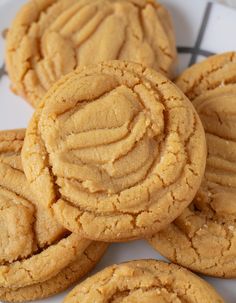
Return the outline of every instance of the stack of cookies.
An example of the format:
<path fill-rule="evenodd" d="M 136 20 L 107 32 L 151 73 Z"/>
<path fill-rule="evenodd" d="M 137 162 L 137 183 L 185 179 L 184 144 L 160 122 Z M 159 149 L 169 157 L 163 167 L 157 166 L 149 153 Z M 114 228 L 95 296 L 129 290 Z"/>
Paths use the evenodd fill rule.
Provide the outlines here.
<path fill-rule="evenodd" d="M 6 62 L 12 90 L 30 102 L 36 109 L 27 129 L 0 132 L 0 258 L 0 300 L 11 302 L 23 302 L 47 297 L 60 292 L 87 274 L 101 258 L 109 243 L 145 238 L 162 254 L 177 265 L 151 260 L 141 260 L 112 266 L 83 282 L 68 295 L 64 303 L 98 302 L 141 302 L 168 302 L 223 303 L 223 299 L 205 282 L 181 266 L 204 274 L 227 278 L 236 277 L 236 213 L 235 208 L 236 186 L 236 102 L 236 53 L 229 53 L 213 57 L 190 68 L 177 78 L 176 85 L 172 82 L 177 57 L 174 32 L 169 14 L 165 8 L 153 0 L 31 0 L 20 10 L 7 34 Z"/>

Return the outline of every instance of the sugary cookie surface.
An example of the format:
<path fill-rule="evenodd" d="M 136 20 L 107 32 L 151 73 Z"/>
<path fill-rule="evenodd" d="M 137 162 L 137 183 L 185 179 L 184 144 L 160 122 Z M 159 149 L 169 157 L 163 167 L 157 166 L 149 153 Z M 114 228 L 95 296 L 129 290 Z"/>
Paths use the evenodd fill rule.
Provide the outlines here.
<path fill-rule="evenodd" d="M 107 244 L 98 242 L 92 242 L 86 249 L 82 249 L 76 260 L 71 263 L 54 276 L 44 281 L 18 288 L 10 288 L 0 287 L 0 300 L 7 302 L 25 302 L 42 299 L 46 298 L 59 293 L 63 291 L 72 285 L 84 276 L 90 271 L 91 271 L 101 258 L 105 252 L 107 248 Z M 29 274 L 33 269 L 27 268 Z M 27 269 L 22 267 L 22 271 Z M 81 240 L 77 240 L 78 243 Z M 56 264 L 54 264 L 54 265 L 56 269 Z M 70 244 L 73 246 L 73 243 Z"/>
<path fill-rule="evenodd" d="M 136 64 L 114 61 L 82 69 L 68 75 L 60 81 L 50 90 L 37 110 L 28 128 L 23 151 L 23 162 L 26 175 L 36 193 L 44 196 L 44 207 L 52 208 L 58 220 L 69 229 L 91 239 L 98 239 L 108 241 L 119 241 L 142 237 L 158 230 L 178 216 L 181 212 L 192 200 L 200 184 L 204 170 L 206 153 L 205 137 L 200 120 L 190 102 L 173 84 L 159 73 Z"/>
<path fill-rule="evenodd" d="M 3 264 L 31 256 L 33 252 L 58 240 L 63 235 L 65 231 L 55 220 L 49 212 L 43 209 L 42 205 L 39 204 L 30 190 L 22 168 L 21 159 L 20 155 L 25 133 L 24 129 L 23 130 L 0 132 L 0 170 L 1 174 L 0 181 L 0 222 L 1 228 L 0 263 Z"/>
<path fill-rule="evenodd" d="M 77 67 L 108 60 L 118 59 L 139 62 L 158 70 L 171 77 L 176 57 L 175 40 L 170 17 L 166 9 L 159 4 L 152 0 L 30 0 L 21 10 L 16 17 L 7 36 L 7 48 L 6 53 L 7 67 L 12 83 L 12 89 L 18 94 L 24 96 L 35 108 L 45 93 L 59 78 Z"/>
<path fill-rule="evenodd" d="M 236 66 L 236 53 L 228 53 L 213 57 L 204 62 L 197 65 L 184 72 L 177 81 L 177 85 L 181 88 L 192 101 L 203 123 L 206 133 L 208 151 L 206 171 L 202 185 L 196 197 L 193 202 L 174 223 L 153 238 L 151 242 L 163 255 L 182 265 L 206 274 L 222 277 L 236 277 L 236 222 L 236 151 L 236 80 L 235 76 Z"/>
<path fill-rule="evenodd" d="M 87 279 L 73 290 L 65 299 L 63 303 L 83 303 L 87 302 L 116 303 L 136 303 L 140 302 L 147 303 L 153 302 L 168 303 L 223 303 L 224 301 L 220 297 L 207 283 L 188 271 L 172 264 L 151 260 L 140 260 L 118 265 L 114 265 Z"/>
<path fill-rule="evenodd" d="M 0 226 L 1 230 L 0 237 L 0 300 L 5 300 L 13 302 L 17 302 L 39 298 L 55 293 L 67 287 L 87 272 L 95 263 L 96 258 L 99 259 L 106 246 L 103 244 L 97 244 L 97 248 L 91 249 L 91 241 L 82 239 L 76 235 L 72 235 L 59 225 L 49 210 L 44 209 L 30 189 L 22 168 L 20 155 L 25 134 L 25 130 L 0 131 Z M 94 262 L 89 260 L 82 254 L 89 248 L 88 254 L 97 253 L 93 256 Z M 67 279 L 65 279 L 69 272 L 72 276 Z M 78 267 L 76 275 L 72 270 Z"/>

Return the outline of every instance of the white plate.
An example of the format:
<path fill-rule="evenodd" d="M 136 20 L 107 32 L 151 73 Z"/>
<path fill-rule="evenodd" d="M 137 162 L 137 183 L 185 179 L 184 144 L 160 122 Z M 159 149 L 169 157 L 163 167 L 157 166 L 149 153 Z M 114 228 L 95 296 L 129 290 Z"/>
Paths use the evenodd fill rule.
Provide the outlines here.
<path fill-rule="evenodd" d="M 177 35 L 177 41 L 183 53 L 180 54 L 179 71 L 187 66 L 191 58 L 196 60 L 197 61 L 202 59 L 204 54 L 208 52 L 217 52 L 236 49 L 236 39 L 231 39 L 235 36 L 236 20 L 236 11 L 219 5 L 210 5 L 210 15 L 206 23 L 206 27 L 198 45 L 195 44 L 199 37 L 199 30 L 202 24 L 204 13 L 206 16 L 207 1 L 203 0 L 194 1 L 178 0 L 163 0 L 173 14 Z M 6 75 L 0 79 L 0 129 L 10 129 L 26 127 L 29 120 L 33 112 L 31 107 L 19 97 L 12 94 L 9 89 L 9 81 Z M 150 258 L 159 259 L 163 259 L 144 241 L 136 241 L 131 243 L 117 244 L 112 244 L 103 259 L 94 272 L 112 264 L 134 259 L 146 259 Z M 9 26 L 10 22 L 19 8 L 27 0 L 0 0 L 0 32 Z M 213 285 L 228 303 L 236 303 L 236 280 L 225 280 L 209 278 L 205 278 Z M 52 298 L 46 300 L 36 301 L 36 303 L 58 303 L 62 301 L 67 292 L 66 292 Z M 4 60 L 4 41 L 0 37 L 0 69 Z M 196 45 L 198 54 L 194 59 L 192 54 L 196 49 Z M 184 53 L 189 50 L 189 53 Z"/>

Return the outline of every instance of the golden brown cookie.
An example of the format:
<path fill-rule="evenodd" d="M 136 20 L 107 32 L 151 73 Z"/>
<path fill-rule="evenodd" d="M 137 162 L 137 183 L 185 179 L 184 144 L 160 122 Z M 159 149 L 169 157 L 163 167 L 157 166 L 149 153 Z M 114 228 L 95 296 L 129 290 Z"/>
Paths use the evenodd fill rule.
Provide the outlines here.
<path fill-rule="evenodd" d="M 7 35 L 6 59 L 8 72 L 12 83 L 12 89 L 18 94 L 24 97 L 35 107 L 50 87 L 62 76 L 80 66 L 116 59 L 138 62 L 156 69 L 168 76 L 172 76 L 176 58 L 175 39 L 171 21 L 168 11 L 154 0 L 30 0 L 18 13 Z"/>
<path fill-rule="evenodd" d="M 44 282 L 39 283 L 32 285 L 26 286 L 18 289 L 14 289 L 0 288 L 0 299 L 7 302 L 23 302 L 46 298 L 55 294 L 57 294 L 63 291 L 84 276 L 90 271 L 91 271 L 98 262 L 106 250 L 107 246 L 105 243 L 92 242 L 81 254 L 76 260 L 61 271 L 54 277 Z"/>
<path fill-rule="evenodd" d="M 223 277 L 236 277 L 236 79 L 235 75 L 236 69 L 236 53 L 228 53 L 221 55 L 215 56 L 186 70 L 177 81 L 178 85 L 192 101 L 203 123 L 206 133 L 208 149 L 207 165 L 204 179 L 201 187 L 193 202 L 176 221 L 152 238 L 151 243 L 160 253 L 174 262 L 191 269 L 209 275 Z"/>
<path fill-rule="evenodd" d="M 199 186 L 204 172 L 206 155 L 205 135 L 199 118 L 192 105 L 176 86 L 160 74 L 139 64 L 116 61 L 91 66 L 73 72 L 62 79 L 49 91 L 30 122 L 22 154 L 25 173 L 34 190 L 46 208 L 53 210 L 60 223 L 70 230 L 78 233 L 86 238 L 107 241 L 121 241 L 134 239 L 152 234 L 174 220 L 192 200 Z"/>
<path fill-rule="evenodd" d="M 211 286 L 203 280 L 185 269 L 175 265 L 153 260 L 140 260 L 111 266 L 107 268 L 95 275 L 89 278 L 76 287 L 65 299 L 63 303 L 83 303 L 87 302 L 120 303 L 140 302 L 145 303 L 155 302 L 166 303 L 224 303 L 223 299 L 219 296 Z"/>
<path fill-rule="evenodd" d="M 22 170 L 20 154 L 25 134 L 24 130 L 0 131 L 0 246 L 0 300 L 15 302 L 27 301 L 46 297 L 58 292 L 62 291 L 88 272 L 96 263 L 104 252 L 107 245 L 102 243 L 98 243 L 83 239 L 79 235 L 70 234 L 56 222 L 49 210 L 45 210 L 38 202 L 34 194 L 32 193 Z"/>

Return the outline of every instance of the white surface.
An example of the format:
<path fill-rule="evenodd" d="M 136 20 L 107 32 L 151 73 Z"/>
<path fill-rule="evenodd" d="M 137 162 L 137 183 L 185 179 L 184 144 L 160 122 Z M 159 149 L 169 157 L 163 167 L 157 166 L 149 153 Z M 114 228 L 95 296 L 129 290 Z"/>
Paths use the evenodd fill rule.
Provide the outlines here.
<path fill-rule="evenodd" d="M 173 14 L 176 28 L 178 45 L 185 46 L 191 46 L 195 43 L 199 25 L 201 21 L 201 17 L 206 4 L 205 0 L 190 1 L 182 0 L 162 0 L 170 9 Z M 220 52 L 221 51 L 236 49 L 235 29 L 236 27 L 236 12 L 221 6 L 216 6 L 213 10 L 213 15 L 212 25 L 209 25 L 208 34 L 203 41 L 204 47 L 212 51 Z M 22 127 L 26 127 L 33 111 L 29 105 L 11 93 L 9 89 L 9 82 L 6 76 L 0 82 L 0 129 L 6 129 Z M 131 243 L 117 244 L 112 244 L 102 261 L 96 269 L 97 271 L 111 264 L 134 259 L 161 258 L 145 241 L 136 241 Z M 25 0 L 0 0 L 0 32 L 8 26 L 15 13 Z M 224 298 L 227 303 L 236 303 L 236 280 L 226 280 L 206 278 L 218 291 Z M 41 301 L 35 303 L 60 303 L 66 294 L 64 293 L 49 299 Z M 180 57 L 180 69 L 187 65 L 191 55 L 185 55 Z M 3 39 L 0 37 L 0 66 L 2 65 L 3 59 Z M 229 2 L 236 2 L 234 0 Z"/>
<path fill-rule="evenodd" d="M 215 5 L 212 9 L 210 21 L 209 21 L 202 44 L 202 48 L 209 50 L 216 53 L 223 52 L 230 50 L 236 50 L 236 39 L 234 38 L 235 34 L 236 22 L 236 16 L 235 9 L 228 7 L 224 7 L 222 12 L 222 5 Z M 224 37 L 224 39 L 221 38 Z"/>

